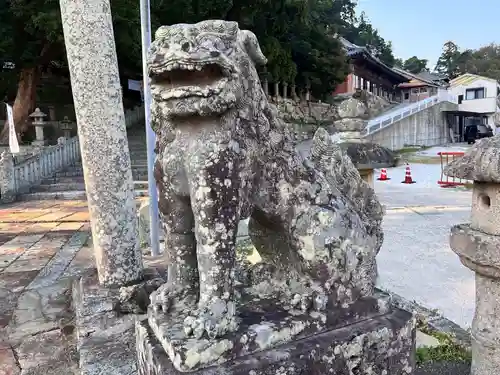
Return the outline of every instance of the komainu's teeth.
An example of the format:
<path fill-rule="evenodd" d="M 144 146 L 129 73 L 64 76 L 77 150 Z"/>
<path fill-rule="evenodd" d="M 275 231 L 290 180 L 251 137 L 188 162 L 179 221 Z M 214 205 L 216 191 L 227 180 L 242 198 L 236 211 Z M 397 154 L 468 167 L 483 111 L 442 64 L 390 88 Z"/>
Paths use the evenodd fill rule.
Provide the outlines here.
<path fill-rule="evenodd" d="M 173 65 L 173 69 L 179 69 L 179 65 L 180 66 L 178 63 L 174 63 Z"/>
<path fill-rule="evenodd" d="M 202 66 L 198 65 L 196 65 L 196 69 L 197 71 L 201 71 L 202 70 Z"/>
<path fill-rule="evenodd" d="M 173 68 L 174 67 L 170 65 L 166 67 L 167 72 L 168 71 L 171 71 Z"/>

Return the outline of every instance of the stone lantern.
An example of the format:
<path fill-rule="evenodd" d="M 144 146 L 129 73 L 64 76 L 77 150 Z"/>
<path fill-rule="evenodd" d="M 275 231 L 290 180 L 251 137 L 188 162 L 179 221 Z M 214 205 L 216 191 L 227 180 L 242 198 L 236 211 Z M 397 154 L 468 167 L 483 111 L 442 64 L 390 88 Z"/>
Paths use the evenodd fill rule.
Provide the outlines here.
<path fill-rule="evenodd" d="M 500 368 L 500 135 L 491 138 L 478 141 L 470 151 L 466 153 L 463 157 L 452 162 L 445 170 L 446 175 L 474 181 L 473 190 L 471 220 L 470 224 L 460 224 L 451 228 L 450 245 L 454 252 L 458 254 L 462 263 L 475 272 L 476 288 L 476 303 L 475 314 L 472 325 L 472 368 L 471 373 L 475 375 L 486 375 L 497 374 Z"/>
<path fill-rule="evenodd" d="M 36 135 L 36 139 L 37 140 L 33 141 L 32 145 L 37 146 L 43 146 L 47 143 L 46 142 L 44 138 L 44 131 L 43 129 L 46 124 L 45 120 L 43 119 L 47 116 L 45 113 L 41 112 L 39 108 L 35 108 L 37 109 L 30 115 L 28 116 L 32 119 L 32 123 L 35 127 Z"/>
<path fill-rule="evenodd" d="M 64 138 L 68 139 L 71 138 L 71 131 L 73 127 L 73 124 L 71 120 L 66 116 L 65 116 L 63 120 L 60 123 L 60 128 L 63 132 L 64 134 Z"/>

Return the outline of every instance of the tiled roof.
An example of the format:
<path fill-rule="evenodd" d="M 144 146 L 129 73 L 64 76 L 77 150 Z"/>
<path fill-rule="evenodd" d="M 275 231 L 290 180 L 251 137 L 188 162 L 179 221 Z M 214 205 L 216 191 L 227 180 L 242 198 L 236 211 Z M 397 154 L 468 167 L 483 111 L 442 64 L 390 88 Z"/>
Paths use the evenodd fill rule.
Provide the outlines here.
<path fill-rule="evenodd" d="M 494 79 L 490 78 L 473 74 L 469 73 L 466 73 L 450 81 L 450 86 L 468 85 L 473 82 L 477 80 L 486 80 L 493 81 L 499 83 Z"/>
<path fill-rule="evenodd" d="M 411 73 L 404 70 L 400 68 L 395 67 L 393 69 L 408 77 L 410 80 L 410 82 L 401 84 L 400 87 L 412 87 L 421 85 L 442 86 L 442 82 L 444 81 L 444 77 L 440 75 L 435 74 L 428 72 L 423 72 L 416 74 Z"/>
<path fill-rule="evenodd" d="M 338 38 L 344 48 L 348 57 L 354 57 L 360 55 L 365 57 L 380 66 L 384 69 L 391 75 L 399 80 L 404 82 L 409 80 L 407 76 L 387 65 L 380 60 L 369 52 L 368 48 L 361 46 L 359 46 L 351 42 L 344 38 L 339 36 Z"/>

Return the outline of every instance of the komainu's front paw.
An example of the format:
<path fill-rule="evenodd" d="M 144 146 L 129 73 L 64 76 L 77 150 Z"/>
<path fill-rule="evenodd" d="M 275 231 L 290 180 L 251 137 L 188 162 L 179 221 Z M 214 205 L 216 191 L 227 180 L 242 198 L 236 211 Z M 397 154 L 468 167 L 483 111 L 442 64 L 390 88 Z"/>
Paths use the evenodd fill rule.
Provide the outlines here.
<path fill-rule="evenodd" d="M 193 336 L 198 339 L 202 337 L 206 333 L 209 338 L 215 338 L 223 336 L 227 333 L 236 331 L 239 326 L 239 319 L 236 315 L 236 306 L 234 302 L 230 300 L 229 301 L 216 297 L 209 302 L 199 306 L 198 310 L 194 313 L 186 318 L 184 322 L 184 328 L 186 336 Z"/>
<path fill-rule="evenodd" d="M 173 308 L 182 310 L 195 308 L 197 298 L 196 293 L 194 288 L 187 287 L 179 285 L 175 285 L 170 283 L 165 283 L 150 295 L 150 302 L 153 307 L 155 312 L 160 312 L 167 313 Z"/>

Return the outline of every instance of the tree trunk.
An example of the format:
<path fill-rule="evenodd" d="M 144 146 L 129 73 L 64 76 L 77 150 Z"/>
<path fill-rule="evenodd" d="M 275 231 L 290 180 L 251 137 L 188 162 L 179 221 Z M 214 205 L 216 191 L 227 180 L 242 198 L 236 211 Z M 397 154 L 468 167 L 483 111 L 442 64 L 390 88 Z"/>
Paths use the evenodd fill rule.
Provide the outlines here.
<path fill-rule="evenodd" d="M 13 107 L 13 115 L 16 133 L 22 135 L 27 129 L 29 125 L 27 121 L 30 115 L 34 110 L 36 98 L 36 90 L 39 78 L 39 72 L 37 67 L 33 68 L 26 68 L 21 70 L 18 85 L 17 92 Z M 1 143 L 8 142 L 8 136 L 9 132 L 8 121 L 5 121 L 4 127 L 0 135 Z"/>

